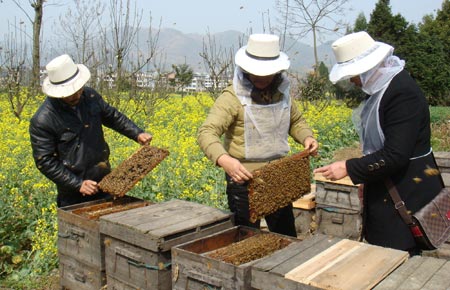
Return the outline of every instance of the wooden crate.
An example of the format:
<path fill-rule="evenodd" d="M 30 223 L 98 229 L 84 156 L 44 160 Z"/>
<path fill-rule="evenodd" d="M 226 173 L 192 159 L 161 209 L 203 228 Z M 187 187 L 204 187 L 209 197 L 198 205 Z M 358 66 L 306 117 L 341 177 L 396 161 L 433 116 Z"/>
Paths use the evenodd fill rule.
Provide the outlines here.
<path fill-rule="evenodd" d="M 105 237 L 105 248 L 106 270 L 108 289 L 111 280 L 111 286 L 120 289 L 171 289 L 171 247 L 233 227 L 233 213 L 227 212 L 197 203 L 174 199 L 166 202 L 150 205 L 144 208 L 133 209 L 125 212 L 100 218 L 100 231 Z"/>
<path fill-rule="evenodd" d="M 446 187 L 450 189 L 450 152 L 434 152 L 435 159 L 441 173 L 444 183 L 445 187 Z"/>
<path fill-rule="evenodd" d="M 100 289 L 95 287 L 91 288 L 83 288 L 92 283 L 90 281 L 96 285 L 99 283 L 105 283 L 105 279 L 101 278 L 105 276 L 105 255 L 103 238 L 99 230 L 99 215 L 108 213 L 115 214 L 114 212 L 131 208 L 148 206 L 149 202 L 134 197 L 126 196 L 116 200 L 109 198 L 58 208 L 57 214 L 58 224 L 58 253 L 60 260 L 60 272 L 67 273 L 60 276 L 60 286 L 70 289 Z M 74 269 L 72 272 L 82 274 L 71 274 L 65 269 L 69 268 Z M 90 277 L 89 279 L 82 277 Z"/>
<path fill-rule="evenodd" d="M 317 233 L 319 233 L 344 238 L 356 240 L 360 238 L 362 224 L 361 207 L 358 195 L 358 186 L 354 185 L 349 178 L 336 181 L 331 181 L 324 178 L 320 175 L 316 173 L 315 177 L 316 183 L 316 213 Z"/>
<path fill-rule="evenodd" d="M 220 289 L 227 290 L 238 289 L 242 290 L 247 289 L 255 289 L 251 287 L 251 265 L 255 263 L 258 259 L 254 260 L 248 259 L 248 262 L 238 265 L 227 263 L 219 259 L 212 258 L 211 254 L 218 250 L 222 250 L 226 247 L 245 240 L 254 237 L 258 234 L 267 235 L 274 235 L 283 239 L 289 248 L 291 243 L 299 242 L 300 240 L 290 237 L 246 227 L 241 226 L 237 226 L 203 238 L 177 246 L 172 249 L 172 267 L 173 289 L 179 290 L 210 289 Z M 278 250 L 283 251 L 284 249 Z"/>
<path fill-rule="evenodd" d="M 429 257 L 414 256 L 404 263 L 377 285 L 374 289 L 379 290 L 395 289 L 414 290 L 427 290 L 450 289 L 450 281 L 449 277 L 450 271 L 450 261 L 446 260 Z"/>
<path fill-rule="evenodd" d="M 259 290 L 310 289 L 370 289 L 374 286 L 408 258 L 407 252 L 365 244 L 346 239 L 334 238 L 324 235 L 316 235 L 281 251 L 275 253 L 271 257 L 263 258 L 252 266 L 252 277 L 251 286 Z"/>
<path fill-rule="evenodd" d="M 101 289 L 106 283 L 106 276 L 105 271 L 99 270 L 99 269 L 85 264 L 78 261 L 72 257 L 59 253 L 59 263 L 60 285 L 63 289 L 80 290 L 84 290 Z"/>
<path fill-rule="evenodd" d="M 435 159 L 440 171 L 444 173 L 450 173 L 450 152 L 434 152 Z"/>

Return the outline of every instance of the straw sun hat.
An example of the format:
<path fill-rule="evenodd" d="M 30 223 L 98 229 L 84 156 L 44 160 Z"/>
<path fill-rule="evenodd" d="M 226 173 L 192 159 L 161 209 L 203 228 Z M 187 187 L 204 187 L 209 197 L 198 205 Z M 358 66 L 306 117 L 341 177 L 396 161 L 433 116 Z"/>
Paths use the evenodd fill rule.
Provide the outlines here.
<path fill-rule="evenodd" d="M 337 62 L 333 67 L 329 75 L 329 79 L 333 83 L 356 76 L 368 71 L 373 68 L 386 58 L 390 54 L 391 54 L 394 48 L 387 44 L 374 41 L 366 32 L 361 31 L 344 36 L 333 43 L 332 48 Z"/>
<path fill-rule="evenodd" d="M 82 88 L 90 78 L 90 72 L 86 66 L 82 64 L 75 64 L 69 55 L 65 54 L 55 58 L 49 62 L 46 66 L 48 76 L 43 80 L 42 91 L 48 96 L 56 98 L 64 98 L 72 95 Z"/>
<path fill-rule="evenodd" d="M 274 74 L 289 68 L 290 64 L 288 56 L 284 53 L 280 51 L 279 42 L 279 36 L 268 34 L 253 34 L 249 37 L 247 45 L 240 48 L 235 55 L 235 63 L 245 71 L 251 74 L 259 76 L 265 76 Z"/>

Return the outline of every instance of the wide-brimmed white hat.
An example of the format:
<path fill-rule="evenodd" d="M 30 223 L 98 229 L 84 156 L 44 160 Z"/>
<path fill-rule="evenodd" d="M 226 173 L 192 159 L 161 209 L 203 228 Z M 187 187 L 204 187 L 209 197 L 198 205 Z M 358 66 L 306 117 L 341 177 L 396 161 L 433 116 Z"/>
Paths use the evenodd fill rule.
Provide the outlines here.
<path fill-rule="evenodd" d="M 337 62 L 333 67 L 329 75 L 329 79 L 333 83 L 356 76 L 368 71 L 373 68 L 391 54 L 394 48 L 386 43 L 374 41 L 366 32 L 362 31 L 346 35 L 332 43 L 332 48 Z"/>
<path fill-rule="evenodd" d="M 249 37 L 247 45 L 240 48 L 235 55 L 235 63 L 245 71 L 251 74 L 259 76 L 265 76 L 274 74 L 289 68 L 290 64 L 288 56 L 284 53 L 280 51 L 279 40 L 279 36 L 268 34 L 253 34 Z"/>
<path fill-rule="evenodd" d="M 84 86 L 91 76 L 89 69 L 84 64 L 75 64 L 70 56 L 66 54 L 53 58 L 46 66 L 48 76 L 43 80 L 42 90 L 45 94 L 51 97 L 60 98 L 71 96 Z"/>

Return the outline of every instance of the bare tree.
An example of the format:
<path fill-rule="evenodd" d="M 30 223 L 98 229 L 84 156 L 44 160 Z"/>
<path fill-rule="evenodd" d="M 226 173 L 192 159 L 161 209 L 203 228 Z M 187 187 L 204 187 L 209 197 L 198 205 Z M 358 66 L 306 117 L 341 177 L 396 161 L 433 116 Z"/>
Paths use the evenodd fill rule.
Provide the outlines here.
<path fill-rule="evenodd" d="M 142 18 L 142 12 L 138 12 L 136 9 L 136 3 L 133 10 L 131 6 L 131 0 L 110 0 L 109 12 L 110 16 L 110 24 L 102 29 L 103 39 L 111 50 L 105 47 L 105 53 L 109 53 L 110 57 L 109 59 L 116 71 L 116 83 L 119 90 L 123 87 L 124 77 L 123 79 L 124 63 L 133 45 L 133 43 L 136 39 L 136 36 L 140 29 L 140 25 Z"/>
<path fill-rule="evenodd" d="M 281 22 L 284 30 L 289 32 L 295 39 L 299 39 L 311 33 L 312 33 L 315 62 L 315 70 L 317 71 L 319 66 L 319 62 L 317 50 L 317 42 L 319 37 L 319 33 L 335 32 L 342 28 L 345 28 L 345 25 L 339 21 L 334 20 L 336 16 L 343 15 L 345 7 L 344 7 L 348 0 L 277 0 L 277 9 L 282 17 Z"/>
<path fill-rule="evenodd" d="M 2 69 L 4 69 L 6 73 L 5 85 L 8 99 L 12 113 L 21 121 L 21 114 L 26 104 L 31 100 L 34 95 L 34 91 L 32 88 L 28 89 L 26 87 L 30 82 L 29 76 L 30 76 L 29 70 L 27 64 L 27 60 L 29 60 L 29 50 L 27 44 L 27 37 L 24 29 L 20 28 L 20 25 L 13 25 L 13 30 L 9 30 L 4 42 L 4 47 L 2 47 Z"/>
<path fill-rule="evenodd" d="M 77 60 L 79 62 L 89 66 L 91 68 L 96 66 L 96 64 L 92 62 L 95 54 L 95 48 L 97 45 L 97 38 L 101 31 L 98 25 L 98 19 L 101 19 L 104 11 L 104 6 L 101 2 L 86 0 L 73 0 L 74 4 L 74 9 L 69 8 L 64 15 L 60 15 L 59 20 L 58 29 L 63 33 L 57 33 L 65 40 L 64 45 L 71 47 L 67 50 L 73 51 L 73 54 Z"/>
<path fill-rule="evenodd" d="M 211 35 L 208 30 L 205 41 L 203 38 L 203 49 L 199 54 L 203 61 L 204 66 L 208 74 L 210 83 L 207 84 L 203 83 L 202 85 L 214 100 L 216 99 L 225 85 L 230 82 L 233 74 L 234 67 L 234 63 L 233 59 L 234 51 L 233 47 L 225 48 L 218 46 L 216 42 L 215 37 Z"/>
<path fill-rule="evenodd" d="M 42 22 L 44 5 L 45 0 L 28 0 L 29 4 L 33 9 L 34 13 L 33 17 L 30 16 L 18 0 L 12 0 L 25 14 L 28 19 L 33 25 L 33 41 L 32 58 L 33 62 L 32 67 L 32 85 L 35 89 L 40 86 L 40 38 L 42 26 Z"/>

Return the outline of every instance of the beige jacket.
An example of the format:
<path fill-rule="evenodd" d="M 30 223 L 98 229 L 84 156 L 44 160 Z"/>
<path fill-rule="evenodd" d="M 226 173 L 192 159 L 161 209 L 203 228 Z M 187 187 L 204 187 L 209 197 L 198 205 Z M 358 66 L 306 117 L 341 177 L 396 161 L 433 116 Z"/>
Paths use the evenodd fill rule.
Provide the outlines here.
<path fill-rule="evenodd" d="M 266 164 L 268 162 L 249 162 L 245 160 L 244 127 L 244 109 L 238 98 L 235 94 L 232 86 L 228 86 L 217 99 L 211 109 L 205 121 L 200 127 L 198 131 L 198 142 L 202 150 L 209 159 L 217 165 L 217 160 L 222 154 L 227 154 L 239 160 L 247 170 L 252 171 Z M 289 134 L 293 137 L 295 141 L 303 144 L 304 140 L 309 136 L 313 137 L 313 133 L 303 118 L 301 113 L 293 101 L 290 113 L 290 127 Z M 220 138 L 223 137 L 223 143 Z"/>

